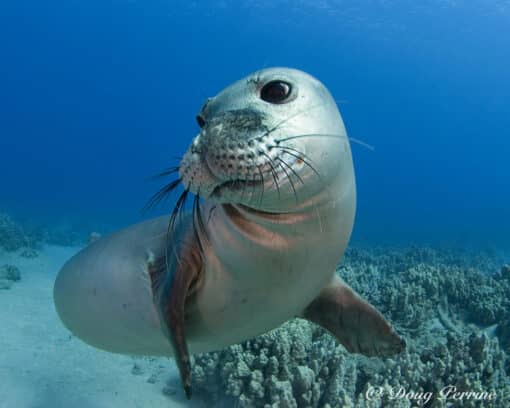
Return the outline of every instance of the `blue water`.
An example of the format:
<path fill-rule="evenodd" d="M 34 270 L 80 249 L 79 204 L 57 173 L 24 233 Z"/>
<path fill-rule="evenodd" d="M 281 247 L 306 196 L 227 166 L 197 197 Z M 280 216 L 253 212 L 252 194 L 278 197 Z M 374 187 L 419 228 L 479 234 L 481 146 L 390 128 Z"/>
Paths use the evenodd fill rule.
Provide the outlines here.
<path fill-rule="evenodd" d="M 0 209 L 20 219 L 35 219 L 58 223 L 67 220 L 103 223 L 112 229 L 139 220 L 142 205 L 159 186 L 146 178 L 175 163 L 174 155 L 181 155 L 198 129 L 194 118 L 204 99 L 252 71 L 268 66 L 288 66 L 305 70 L 322 80 L 337 99 L 350 136 L 375 146 L 375 152 L 353 145 L 359 197 L 354 239 L 375 242 L 448 242 L 497 247 L 510 247 L 510 73 L 510 3 L 506 1 L 322 1 L 213 1 L 55 0 L 48 2 L 21 0 L 0 3 Z"/>

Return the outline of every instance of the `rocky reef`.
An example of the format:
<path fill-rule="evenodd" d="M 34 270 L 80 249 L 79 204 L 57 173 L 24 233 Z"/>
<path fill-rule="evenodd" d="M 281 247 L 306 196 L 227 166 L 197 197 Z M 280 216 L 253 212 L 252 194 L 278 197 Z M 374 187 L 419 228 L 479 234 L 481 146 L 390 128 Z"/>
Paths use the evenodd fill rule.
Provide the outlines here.
<path fill-rule="evenodd" d="M 193 373 L 196 392 L 212 406 L 211 399 L 218 406 L 282 408 L 315 407 L 411 407 L 415 406 L 438 407 L 510 407 L 510 364 L 507 356 L 510 351 L 510 267 L 502 266 L 489 254 L 473 255 L 456 251 L 415 248 L 392 250 L 391 249 L 349 249 L 338 273 L 341 277 L 387 316 L 405 337 L 408 345 L 406 352 L 392 358 L 381 359 L 349 354 L 324 330 L 304 320 L 296 319 L 269 333 L 222 351 L 195 356 Z"/>

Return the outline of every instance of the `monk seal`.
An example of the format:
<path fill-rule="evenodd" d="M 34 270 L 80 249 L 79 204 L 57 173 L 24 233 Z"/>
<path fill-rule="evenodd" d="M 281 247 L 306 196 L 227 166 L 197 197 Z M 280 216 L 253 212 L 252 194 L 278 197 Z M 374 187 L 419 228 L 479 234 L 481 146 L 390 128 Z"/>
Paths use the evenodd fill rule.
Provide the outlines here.
<path fill-rule="evenodd" d="M 200 129 L 178 166 L 161 174 L 178 176 L 153 197 L 156 202 L 178 186 L 184 187 L 172 214 L 140 223 L 99 239 L 70 259 L 58 274 L 54 289 L 54 301 L 60 318 L 71 332 L 93 346 L 116 353 L 175 356 L 186 395 L 191 396 L 190 354 L 217 350 L 264 333 L 295 317 L 303 317 L 326 328 L 351 352 L 384 356 L 402 351 L 406 344 L 379 312 L 359 296 L 336 276 L 335 270 L 349 241 L 354 221 L 356 197 L 354 172 L 349 140 L 337 106 L 325 86 L 307 73 L 287 68 L 271 68 L 256 72 L 236 82 L 205 102 L 196 118 Z M 183 213 L 187 194 L 194 194 L 193 212 Z"/>

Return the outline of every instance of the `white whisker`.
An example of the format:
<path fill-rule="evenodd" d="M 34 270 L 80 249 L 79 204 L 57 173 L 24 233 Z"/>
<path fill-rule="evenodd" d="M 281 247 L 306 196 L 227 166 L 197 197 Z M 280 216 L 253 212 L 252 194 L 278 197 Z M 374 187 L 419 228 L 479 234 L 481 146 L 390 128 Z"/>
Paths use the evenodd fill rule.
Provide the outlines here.
<path fill-rule="evenodd" d="M 374 146 L 367 143 L 358 139 L 348 137 L 350 141 L 366 148 L 372 151 L 375 151 L 375 147 Z"/>

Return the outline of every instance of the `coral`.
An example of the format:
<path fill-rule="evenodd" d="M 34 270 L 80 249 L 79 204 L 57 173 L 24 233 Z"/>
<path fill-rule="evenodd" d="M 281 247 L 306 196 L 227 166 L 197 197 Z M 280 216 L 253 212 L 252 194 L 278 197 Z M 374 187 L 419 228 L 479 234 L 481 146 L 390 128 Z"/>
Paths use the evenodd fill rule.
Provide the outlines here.
<path fill-rule="evenodd" d="M 37 246 L 43 243 L 52 245 L 65 246 L 82 246 L 88 244 L 90 239 L 97 239 L 99 234 L 95 233 L 90 234 L 90 229 L 96 225 L 92 222 L 68 219 L 57 219 L 48 224 L 41 225 L 36 220 L 26 221 L 23 225 L 26 234 L 34 245 L 30 245 L 35 249 L 38 249 Z"/>
<path fill-rule="evenodd" d="M 502 347 L 510 354 L 510 317 L 508 317 L 502 321 L 498 324 L 496 332 L 498 336 L 500 339 Z M 510 371 L 509 374 L 510 376 Z"/>
<path fill-rule="evenodd" d="M 417 328 L 424 320 L 428 313 L 439 314 L 439 309 L 448 310 L 460 320 L 482 326 L 494 325 L 510 315 L 510 279 L 503 278 L 505 267 L 497 274 L 498 268 L 494 263 L 480 255 L 470 260 L 463 259 L 461 255 L 455 256 L 447 251 L 443 260 L 441 256 L 442 252 L 427 250 L 427 256 L 423 255 L 423 249 L 416 254 L 416 250 L 402 252 L 399 259 L 399 251 L 391 251 L 379 257 L 362 250 L 355 249 L 348 252 L 345 264 L 340 267 L 339 272 L 354 288 L 388 316 L 408 329 Z"/>
<path fill-rule="evenodd" d="M 510 267 L 500 268 L 495 260 L 486 254 L 471 255 L 450 250 L 435 250 L 427 248 L 411 248 L 403 250 L 366 250 L 350 249 L 338 272 L 349 284 L 383 312 L 406 337 L 408 347 L 405 353 L 393 358 L 381 359 L 349 354 L 328 333 L 306 321 L 296 319 L 269 333 L 222 351 L 195 356 L 193 377 L 196 390 L 209 401 L 221 401 L 226 397 L 234 407 L 386 407 L 409 407 L 414 406 L 443 407 L 510 406 L 510 363 L 504 349 L 508 349 L 510 341 Z M 440 399 L 441 393 L 455 388 L 455 392 L 475 392 L 471 397 Z M 483 392 L 495 394 L 495 401 L 477 400 Z M 366 397 L 374 390 L 378 392 L 370 398 Z"/>
<path fill-rule="evenodd" d="M 67 246 L 71 246 L 82 245 L 87 242 L 86 234 L 80 234 L 75 228 L 70 225 L 64 224 L 56 224 L 51 226 L 51 228 L 47 228 L 42 231 L 42 237 L 43 241 L 47 243 L 52 245 Z"/>
<path fill-rule="evenodd" d="M 23 250 L 22 251 L 19 255 L 24 258 L 31 259 L 35 258 L 39 256 L 38 252 L 31 248 L 27 248 Z"/>
<path fill-rule="evenodd" d="M 6 264 L 0 267 L 0 289 L 10 289 L 13 283 L 21 279 L 21 274 L 19 270 L 16 266 Z"/>
<path fill-rule="evenodd" d="M 353 394 L 356 386 L 356 373 L 355 366 L 349 359 L 346 352 L 327 334 L 321 329 L 304 320 L 296 319 L 269 333 L 239 345 L 232 346 L 223 351 L 195 356 L 194 371 L 194 382 L 201 393 L 209 399 L 220 400 L 224 393 L 241 407 L 285 407 L 330 406 L 335 407 L 348 404 L 349 400 L 348 394 Z"/>
<path fill-rule="evenodd" d="M 96 232 L 91 232 L 89 235 L 88 240 L 88 244 L 91 244 L 96 241 L 100 239 L 103 236 L 100 233 Z"/>
<path fill-rule="evenodd" d="M 24 247 L 29 246 L 30 243 L 22 228 L 12 220 L 12 218 L 6 214 L 0 214 L 0 247 L 7 251 L 12 252 Z"/>
<path fill-rule="evenodd" d="M 500 273 L 500 278 L 503 279 L 510 281 L 510 265 L 505 264 L 505 265 L 502 266 Z"/>

